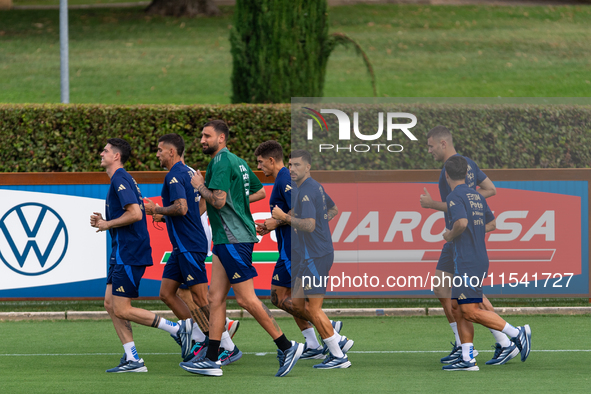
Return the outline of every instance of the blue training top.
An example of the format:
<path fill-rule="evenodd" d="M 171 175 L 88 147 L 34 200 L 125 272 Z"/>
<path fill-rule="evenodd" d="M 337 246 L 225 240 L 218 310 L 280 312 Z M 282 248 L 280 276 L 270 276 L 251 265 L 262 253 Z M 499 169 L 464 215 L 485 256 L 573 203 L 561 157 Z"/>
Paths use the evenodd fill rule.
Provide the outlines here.
<path fill-rule="evenodd" d="M 464 218 L 468 220 L 468 224 L 464 232 L 453 240 L 454 250 L 454 261 L 456 269 L 460 263 L 463 269 L 475 267 L 488 266 L 489 262 L 485 244 L 485 225 L 495 218 L 487 203 L 485 198 L 479 193 L 465 184 L 460 184 L 448 195 L 446 201 L 452 226 L 458 220 Z"/>
<path fill-rule="evenodd" d="M 112 250 L 110 260 L 110 264 L 117 264 L 141 266 L 149 266 L 153 265 L 149 234 L 147 229 L 146 218 L 141 192 L 136 182 L 125 169 L 121 168 L 115 172 L 111 178 L 111 184 L 106 199 L 106 220 L 112 220 L 121 217 L 125 211 L 125 206 L 129 204 L 138 204 L 142 212 L 142 219 L 136 222 L 126 226 L 109 229 L 112 240 Z"/>
<path fill-rule="evenodd" d="M 469 158 L 464 156 L 468 164 L 468 168 L 465 181 L 467 186 L 475 190 L 477 185 L 478 185 L 488 177 L 485 174 L 478 166 L 474 161 Z M 447 197 L 451 192 L 451 189 L 446 179 L 445 164 L 441 171 L 439 181 L 439 189 L 442 203 L 446 201 Z M 447 228 L 451 230 L 451 223 L 449 219 L 449 211 L 444 213 L 446 225 Z M 459 154 L 453 156 L 459 155 Z"/>
<path fill-rule="evenodd" d="M 277 206 L 283 211 L 287 213 L 291 209 L 292 199 L 292 183 L 289 171 L 285 166 L 279 172 L 275 180 L 271 195 L 269 200 L 271 213 L 275 206 Z M 285 225 L 276 228 L 275 232 L 277 239 L 279 255 L 279 260 L 289 264 L 288 269 L 291 269 L 291 230 L 290 226 Z"/>
<path fill-rule="evenodd" d="M 208 249 L 208 244 L 202 223 L 199 208 L 199 197 L 198 193 L 191 184 L 191 179 L 194 173 L 191 168 L 179 161 L 171 169 L 166 176 L 164 182 L 161 194 L 163 206 L 168 208 L 176 199 L 185 199 L 188 207 L 187 213 L 183 216 L 166 216 L 166 224 L 170 240 L 173 246 L 173 252 L 181 252 L 179 253 L 192 252 L 207 253 Z"/>
<path fill-rule="evenodd" d="M 311 178 L 307 178 L 299 187 L 293 203 L 294 216 L 299 219 L 311 218 L 315 219 L 315 230 L 311 233 L 297 231 L 299 253 L 306 258 L 317 258 L 322 257 L 334 251 L 328 221 L 328 207 L 335 205 L 325 192 L 321 184 Z"/>

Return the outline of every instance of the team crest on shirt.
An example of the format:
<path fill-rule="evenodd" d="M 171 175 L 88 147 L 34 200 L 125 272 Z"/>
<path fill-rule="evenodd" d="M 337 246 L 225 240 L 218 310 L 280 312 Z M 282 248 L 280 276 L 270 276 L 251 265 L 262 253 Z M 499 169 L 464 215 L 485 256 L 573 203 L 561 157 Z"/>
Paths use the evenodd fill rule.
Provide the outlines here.
<path fill-rule="evenodd" d="M 302 202 L 310 201 L 309 197 L 306 195 L 302 198 Z"/>
<path fill-rule="evenodd" d="M 121 184 L 118 189 L 118 191 L 126 190 L 126 189 L 123 184 Z"/>

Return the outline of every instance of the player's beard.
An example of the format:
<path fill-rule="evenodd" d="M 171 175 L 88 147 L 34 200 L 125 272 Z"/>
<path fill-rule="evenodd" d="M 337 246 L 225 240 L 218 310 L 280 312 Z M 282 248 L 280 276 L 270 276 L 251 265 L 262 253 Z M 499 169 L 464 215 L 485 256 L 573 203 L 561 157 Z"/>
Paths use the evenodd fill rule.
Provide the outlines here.
<path fill-rule="evenodd" d="M 208 147 L 202 149 L 203 153 L 209 155 L 215 153 L 219 146 L 219 144 L 215 144 L 217 145 L 208 145 Z"/>

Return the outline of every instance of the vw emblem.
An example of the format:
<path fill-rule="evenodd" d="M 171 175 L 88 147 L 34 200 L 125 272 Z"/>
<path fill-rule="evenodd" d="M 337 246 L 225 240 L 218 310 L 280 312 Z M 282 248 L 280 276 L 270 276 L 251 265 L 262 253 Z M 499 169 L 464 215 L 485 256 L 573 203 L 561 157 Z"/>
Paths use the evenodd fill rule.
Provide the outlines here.
<path fill-rule="evenodd" d="M 31 276 L 44 274 L 55 268 L 62 260 L 66 253 L 68 245 L 68 235 L 66 226 L 64 221 L 54 209 L 39 203 L 24 203 L 11 208 L 0 220 L 0 258 L 8 268 L 20 274 Z"/>

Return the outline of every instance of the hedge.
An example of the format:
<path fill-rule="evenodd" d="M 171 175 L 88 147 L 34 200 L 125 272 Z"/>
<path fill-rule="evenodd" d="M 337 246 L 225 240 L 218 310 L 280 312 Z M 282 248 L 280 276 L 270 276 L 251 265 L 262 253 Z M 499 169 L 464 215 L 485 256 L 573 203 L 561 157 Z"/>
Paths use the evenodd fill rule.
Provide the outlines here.
<path fill-rule="evenodd" d="M 108 138 L 121 137 L 129 141 L 133 149 L 132 157 L 126 166 L 128 170 L 160 170 L 155 154 L 158 138 L 165 133 L 176 132 L 183 136 L 187 145 L 186 162 L 203 170 L 211 158 L 202 154 L 199 142 L 201 127 L 207 120 L 224 119 L 230 125 L 231 135 L 228 146 L 233 152 L 242 157 L 255 169 L 256 161 L 253 152 L 260 142 L 270 139 L 278 140 L 288 153 L 291 147 L 291 105 L 167 106 L 42 105 L 0 105 L 0 137 L 6 146 L 0 152 L 0 172 L 101 171 L 99 154 Z M 374 152 L 350 155 L 330 153 L 314 156 L 314 169 L 412 169 L 441 168 L 426 150 L 426 132 L 440 123 L 451 129 L 458 152 L 471 157 L 483 168 L 560 168 L 591 167 L 591 106 L 546 105 L 542 106 L 527 105 L 511 106 L 407 104 L 396 106 L 396 112 L 408 112 L 416 115 L 419 121 L 412 131 L 419 141 L 409 141 L 401 132 L 391 141 L 378 141 L 382 143 L 401 143 L 404 147 L 403 152 L 386 154 Z M 305 139 L 308 115 L 298 110 L 294 119 L 294 148 L 306 147 L 317 151 L 318 142 L 329 137 L 316 128 L 313 145 Z M 376 133 L 378 107 L 360 113 L 360 131 L 365 134 Z M 325 118 L 331 131 L 338 130 L 335 115 L 326 114 Z M 338 144 L 374 143 L 350 140 Z M 338 108 L 347 106 L 324 104 L 325 108 Z M 330 142 L 335 140 L 335 134 L 331 134 Z"/>

